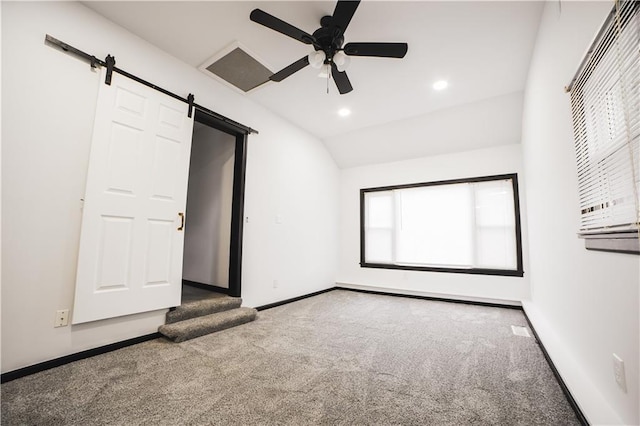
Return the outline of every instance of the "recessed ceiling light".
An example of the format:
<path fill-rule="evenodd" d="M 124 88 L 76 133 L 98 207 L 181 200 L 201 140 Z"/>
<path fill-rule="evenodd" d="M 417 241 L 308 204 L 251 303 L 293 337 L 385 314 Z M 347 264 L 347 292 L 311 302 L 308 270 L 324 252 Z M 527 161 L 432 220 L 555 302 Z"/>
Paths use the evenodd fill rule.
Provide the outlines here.
<path fill-rule="evenodd" d="M 340 108 L 342 109 L 338 110 L 338 115 L 342 117 L 345 117 L 350 115 L 351 114 L 351 110 L 347 108 Z"/>
<path fill-rule="evenodd" d="M 448 82 L 445 80 L 438 80 L 440 81 L 436 81 L 433 85 L 433 89 L 439 91 L 446 89 L 448 86 Z"/>

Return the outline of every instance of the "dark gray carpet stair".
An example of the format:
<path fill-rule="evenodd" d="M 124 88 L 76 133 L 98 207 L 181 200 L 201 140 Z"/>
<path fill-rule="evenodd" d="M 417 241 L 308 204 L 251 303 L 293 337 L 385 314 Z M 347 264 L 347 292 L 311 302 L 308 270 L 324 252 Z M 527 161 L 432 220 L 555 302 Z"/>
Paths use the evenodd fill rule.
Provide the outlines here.
<path fill-rule="evenodd" d="M 171 340 L 177 343 L 236 326 L 252 321 L 256 318 L 257 312 L 254 308 L 243 307 L 193 318 L 165 325 L 159 327 L 159 332 Z"/>
<path fill-rule="evenodd" d="M 256 318 L 257 312 L 254 308 L 241 307 L 242 302 L 241 298 L 212 293 L 211 297 L 184 303 L 167 313 L 165 325 L 160 326 L 158 330 L 160 334 L 177 343 L 226 329 L 252 321 Z"/>
<path fill-rule="evenodd" d="M 182 304 L 166 314 L 166 324 L 169 324 L 197 317 L 225 311 L 241 307 L 242 299 L 240 298 L 224 296 L 222 297 L 209 298 L 197 301 Z"/>

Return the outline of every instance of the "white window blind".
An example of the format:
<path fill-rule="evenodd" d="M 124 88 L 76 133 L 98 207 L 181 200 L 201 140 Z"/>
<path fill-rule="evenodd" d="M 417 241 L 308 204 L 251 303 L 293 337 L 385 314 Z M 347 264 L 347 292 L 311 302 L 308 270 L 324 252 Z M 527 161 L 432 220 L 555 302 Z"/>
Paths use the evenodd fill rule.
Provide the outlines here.
<path fill-rule="evenodd" d="M 398 206 L 396 212 L 396 226 L 395 231 L 396 243 L 395 262 L 401 264 L 413 264 L 417 265 L 473 267 L 473 230 L 472 189 L 471 184 L 458 184 L 454 185 L 434 186 L 395 190 Z"/>
<path fill-rule="evenodd" d="M 362 191 L 363 225 L 362 259 L 363 266 L 378 265 L 392 265 L 411 268 L 443 268 L 448 269 L 521 271 L 521 254 L 519 246 L 519 234 L 514 192 L 514 181 L 510 178 L 499 177 L 495 179 L 451 183 L 429 184 L 367 190 Z"/>
<path fill-rule="evenodd" d="M 366 198 L 366 221 L 367 227 L 366 250 L 369 261 L 377 263 L 388 263 L 392 262 L 393 256 L 393 237 L 394 219 L 393 192 L 391 191 L 369 193 Z"/>
<path fill-rule="evenodd" d="M 619 1 L 600 32 L 570 87 L 575 143 L 578 171 L 581 218 L 580 233 L 585 236 L 604 233 L 637 231 L 640 215 L 640 15 L 640 3 L 633 1 Z"/>

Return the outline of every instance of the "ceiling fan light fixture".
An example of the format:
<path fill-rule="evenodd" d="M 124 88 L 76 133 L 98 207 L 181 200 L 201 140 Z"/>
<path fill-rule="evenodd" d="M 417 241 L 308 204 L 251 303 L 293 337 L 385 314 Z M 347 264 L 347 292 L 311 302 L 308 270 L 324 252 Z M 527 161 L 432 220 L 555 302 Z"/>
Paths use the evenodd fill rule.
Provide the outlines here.
<path fill-rule="evenodd" d="M 330 78 L 331 76 L 331 68 L 330 64 L 324 64 L 323 66 L 322 64 L 320 71 L 318 75 L 318 77 L 323 78 Z"/>
<path fill-rule="evenodd" d="M 316 51 L 314 51 L 310 53 L 309 52 L 308 59 L 309 63 L 312 67 L 316 69 L 320 69 L 324 63 L 324 62 L 326 58 L 324 51 L 320 50 Z"/>
<path fill-rule="evenodd" d="M 339 51 L 334 54 L 333 58 L 333 62 L 335 63 L 337 68 L 339 72 L 344 72 L 350 63 L 350 58 L 343 51 Z"/>

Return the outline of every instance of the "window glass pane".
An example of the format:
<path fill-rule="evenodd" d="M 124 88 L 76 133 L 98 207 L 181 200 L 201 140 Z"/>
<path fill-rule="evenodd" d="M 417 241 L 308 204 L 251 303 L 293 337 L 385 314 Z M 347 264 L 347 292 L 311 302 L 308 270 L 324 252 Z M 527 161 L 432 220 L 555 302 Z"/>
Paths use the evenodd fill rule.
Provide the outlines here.
<path fill-rule="evenodd" d="M 393 263 L 392 254 L 392 229 L 368 229 L 365 238 L 365 244 L 366 262 L 375 263 Z"/>
<path fill-rule="evenodd" d="M 512 185 L 510 180 L 502 180 L 498 181 L 479 182 L 473 184 L 475 191 L 475 206 L 476 224 L 479 226 L 496 226 L 501 227 L 510 226 L 514 226 L 515 222 Z"/>
<path fill-rule="evenodd" d="M 393 225 L 394 221 L 393 200 L 393 191 L 382 191 L 380 192 L 370 192 L 365 194 L 365 225 L 366 229 L 365 238 L 365 261 L 373 263 L 393 263 Z"/>
<path fill-rule="evenodd" d="M 513 270 L 517 269 L 515 229 L 511 227 L 481 227 L 477 229 L 476 240 L 476 267 L 494 269 L 508 269 Z"/>
<path fill-rule="evenodd" d="M 434 266 L 456 266 L 471 267 L 473 262 L 473 222 L 471 198 L 471 188 L 469 184 L 455 184 L 398 190 L 399 216 L 399 225 L 396 242 L 396 261 L 401 264 L 414 264 Z"/>
<path fill-rule="evenodd" d="M 512 269 L 517 269 L 515 227 L 515 214 L 513 200 L 513 188 L 510 180 L 479 182 L 474 184 L 475 194 L 476 238 L 476 266 L 481 268 Z"/>
<path fill-rule="evenodd" d="M 474 184 L 475 192 L 476 238 L 476 266 L 484 268 L 507 269 L 517 269 L 515 229 L 515 215 L 513 201 L 513 188 L 510 180 L 501 180 L 499 181 L 479 182 Z"/>
<path fill-rule="evenodd" d="M 391 228 L 393 225 L 393 196 L 392 191 L 386 191 L 382 192 L 371 192 L 365 194 L 365 202 L 367 206 L 367 221 L 366 226 L 370 228 Z"/>

